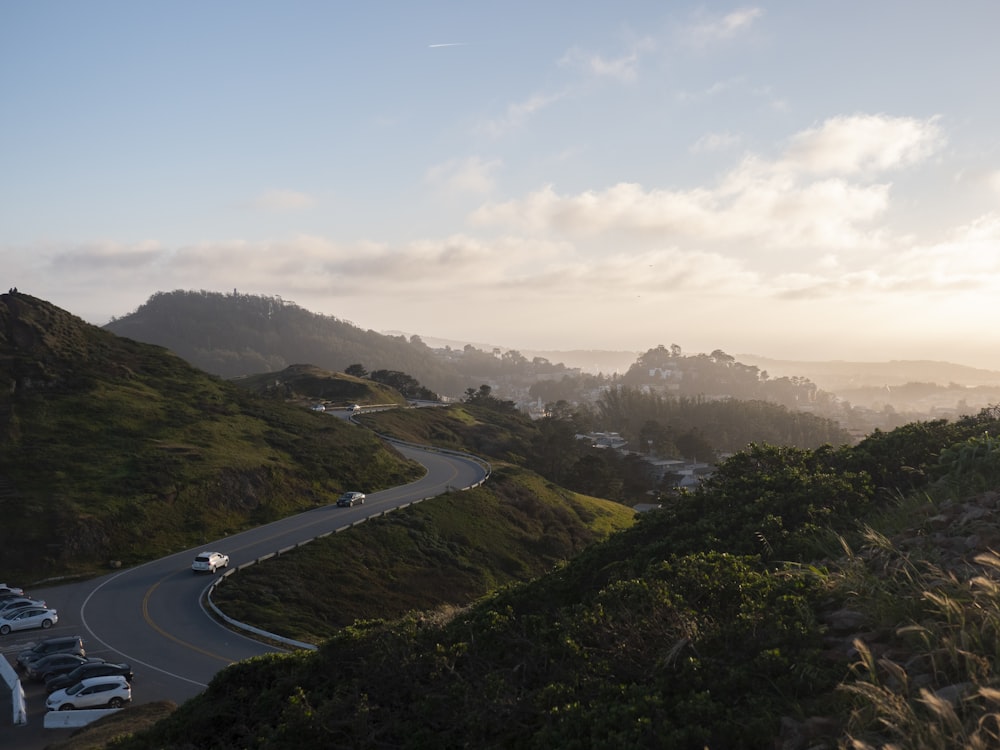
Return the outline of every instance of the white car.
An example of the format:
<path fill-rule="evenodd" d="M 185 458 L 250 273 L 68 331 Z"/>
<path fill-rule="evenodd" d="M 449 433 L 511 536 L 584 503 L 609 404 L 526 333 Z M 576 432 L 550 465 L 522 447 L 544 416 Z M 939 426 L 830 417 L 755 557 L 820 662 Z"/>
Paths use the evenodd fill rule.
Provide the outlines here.
<path fill-rule="evenodd" d="M 11 586 L 5 583 L 0 583 L 0 595 L 9 593 L 23 596 L 24 593 L 22 588 Z"/>
<path fill-rule="evenodd" d="M 26 597 L 18 597 L 0 603 L 0 617 L 5 617 L 18 610 L 27 607 L 47 607 L 45 600 L 37 600 Z"/>
<path fill-rule="evenodd" d="M 223 553 L 210 551 L 203 551 L 197 555 L 192 565 L 193 572 L 204 572 L 215 573 L 217 569 L 228 567 L 229 563 L 229 557 Z"/>
<path fill-rule="evenodd" d="M 105 708 L 120 708 L 131 701 L 131 688 L 124 676 L 114 675 L 110 676 L 87 678 L 68 688 L 57 690 L 49 695 L 46 702 L 47 710 L 61 710 Z"/>
<path fill-rule="evenodd" d="M 38 606 L 31 606 L 0 616 L 0 635 L 6 635 L 13 631 L 41 628 L 47 629 L 58 622 L 57 610 Z"/>

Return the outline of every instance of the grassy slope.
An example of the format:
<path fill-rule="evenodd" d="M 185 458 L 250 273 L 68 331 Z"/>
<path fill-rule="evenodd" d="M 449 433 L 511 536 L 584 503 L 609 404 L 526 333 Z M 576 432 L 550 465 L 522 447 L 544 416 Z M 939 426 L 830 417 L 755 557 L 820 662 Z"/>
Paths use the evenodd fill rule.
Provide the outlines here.
<path fill-rule="evenodd" d="M 548 484 L 530 472 L 507 467 L 496 472 L 487 485 L 472 491 L 452 493 L 368 522 L 347 532 L 324 538 L 273 561 L 242 571 L 217 589 L 216 601 L 228 615 L 285 636 L 318 643 L 358 619 L 396 618 L 411 610 L 464 605 L 507 583 L 538 577 L 613 531 L 632 525 L 633 511 L 621 505 L 574 494 Z"/>
<path fill-rule="evenodd" d="M 760 484 L 736 482 L 638 519 L 634 526 L 590 547 L 564 566 L 525 585 L 503 589 L 466 609 L 426 617 L 415 614 L 390 621 L 359 622 L 339 630 L 318 653 L 265 657 L 224 670 L 201 698 L 189 702 L 149 733 L 124 742 L 120 748 L 343 747 L 694 748 L 851 748 L 901 746 L 924 748 L 995 747 L 1000 740 L 1000 677 L 996 667 L 1000 612 L 999 559 L 967 563 L 972 539 L 1000 539 L 1000 526 L 986 510 L 998 506 L 997 494 L 956 495 L 955 475 L 947 474 L 913 496 L 837 499 L 866 510 L 864 534 L 852 523 L 842 529 L 857 545 L 840 558 L 765 564 L 757 554 L 733 555 L 710 529 L 730 513 L 737 490 L 764 514 L 784 505 L 783 493 L 755 494 Z M 775 458 L 755 480 L 779 479 L 793 497 L 822 479 L 835 488 L 840 474 L 829 475 L 826 466 L 855 467 L 887 477 L 929 473 L 946 446 L 982 432 L 997 433 L 996 421 L 953 430 L 931 423 L 876 436 L 853 451 L 812 453 L 819 464 L 815 473 L 785 452 L 757 451 L 754 459 Z M 985 473 L 973 475 L 978 490 L 1000 486 L 1000 442 L 985 438 L 968 443 Z M 792 533 L 808 536 L 820 531 L 805 523 Z M 968 472 L 967 462 L 956 458 L 950 471 Z M 700 517 L 705 524 L 684 524 L 680 519 Z"/>
<path fill-rule="evenodd" d="M 406 405 L 406 399 L 396 390 L 370 380 L 355 377 L 339 372 L 330 371 L 311 365 L 293 365 L 279 372 L 264 373 L 237 378 L 233 382 L 261 396 L 272 397 L 306 406 L 318 403 L 333 407 L 342 407 L 352 404 L 381 405 L 386 404 Z"/>
<path fill-rule="evenodd" d="M 523 464 L 521 453 L 527 450 L 537 434 L 533 423 L 519 414 L 509 414 L 467 404 L 457 404 L 446 407 L 394 410 L 363 415 L 360 420 L 375 431 L 398 439 L 450 449 L 468 451 L 495 461 L 510 461 Z"/>
<path fill-rule="evenodd" d="M 0 568 L 8 578 L 30 582 L 47 576 L 89 572 L 106 567 L 111 559 L 129 564 L 191 546 L 322 503 L 330 503 L 346 487 L 382 488 L 412 480 L 421 472 L 373 436 L 335 418 L 257 396 L 196 369 L 165 350 L 116 337 L 37 299 L 5 295 L 6 305 L 0 305 L 0 356 L 5 362 L 0 410 Z"/>

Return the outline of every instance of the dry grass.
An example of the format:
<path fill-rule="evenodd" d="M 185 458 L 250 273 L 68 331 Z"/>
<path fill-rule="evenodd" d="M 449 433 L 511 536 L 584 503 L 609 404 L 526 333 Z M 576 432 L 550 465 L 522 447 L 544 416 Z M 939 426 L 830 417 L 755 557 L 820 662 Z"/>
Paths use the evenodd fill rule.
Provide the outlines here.
<path fill-rule="evenodd" d="M 842 750 L 909 748 L 920 750 L 984 749 L 1000 747 L 1000 673 L 996 670 L 1000 649 L 1000 556 L 991 551 L 975 556 L 972 564 L 954 566 L 950 570 L 896 550 L 888 535 L 869 530 L 865 536 L 868 547 L 859 555 L 849 555 L 843 570 L 831 576 L 831 585 L 850 592 L 855 603 L 870 614 L 873 622 L 896 623 L 892 637 L 876 646 L 861 637 L 853 642 L 858 655 L 851 677 L 840 688 L 854 699 L 855 706 L 838 747 Z"/>
<path fill-rule="evenodd" d="M 147 729 L 161 719 L 172 713 L 178 707 L 171 701 L 161 701 L 131 706 L 83 727 L 66 740 L 49 745 L 46 750 L 103 750 L 116 739 L 129 736 Z"/>

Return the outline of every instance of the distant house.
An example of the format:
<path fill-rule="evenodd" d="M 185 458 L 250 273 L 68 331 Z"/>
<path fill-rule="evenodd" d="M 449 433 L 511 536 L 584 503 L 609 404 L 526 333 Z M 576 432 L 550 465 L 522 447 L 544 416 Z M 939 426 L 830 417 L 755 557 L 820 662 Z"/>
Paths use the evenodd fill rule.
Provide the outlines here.
<path fill-rule="evenodd" d="M 676 368 L 653 367 L 649 369 L 648 373 L 650 378 L 656 378 L 664 380 L 681 380 L 683 377 L 683 371 Z"/>
<path fill-rule="evenodd" d="M 676 478 L 676 488 L 691 488 L 697 486 L 703 479 L 714 471 L 714 465 L 702 462 L 696 462 L 672 458 L 658 458 L 646 456 L 645 459 L 651 467 L 657 481 L 661 482 L 668 477 Z"/>
<path fill-rule="evenodd" d="M 628 443 L 618 432 L 593 432 L 595 433 L 577 434 L 576 438 L 582 440 L 591 440 L 591 447 L 600 448 L 608 448 L 616 450 L 623 450 Z"/>
<path fill-rule="evenodd" d="M 662 504 L 658 503 L 639 503 L 633 506 L 633 508 L 637 513 L 642 513 L 662 508 Z"/>

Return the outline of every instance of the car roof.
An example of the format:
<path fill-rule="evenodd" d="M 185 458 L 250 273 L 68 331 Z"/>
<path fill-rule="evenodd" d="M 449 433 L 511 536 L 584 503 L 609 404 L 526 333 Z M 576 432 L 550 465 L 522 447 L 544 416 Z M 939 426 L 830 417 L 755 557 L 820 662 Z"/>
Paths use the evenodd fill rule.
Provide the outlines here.
<path fill-rule="evenodd" d="M 104 676 L 85 678 L 81 680 L 85 687 L 96 684 L 102 684 L 111 681 L 126 685 L 128 684 L 124 676 L 120 675 L 107 675 Z"/>
<path fill-rule="evenodd" d="M 48 644 L 75 642 L 75 641 L 82 640 L 82 636 L 78 635 L 74 635 L 72 636 L 55 636 L 38 641 L 35 645 L 40 646 Z"/>
<path fill-rule="evenodd" d="M 85 659 L 87 658 L 71 652 L 57 652 L 48 654 L 39 659 L 36 663 L 50 663 L 64 658 L 77 659 Z M 80 663 L 86 663 L 88 662 L 82 661 Z"/>
<path fill-rule="evenodd" d="M 102 668 L 125 669 L 131 669 L 130 664 L 123 662 L 111 662 L 100 660 L 102 661 L 89 661 L 81 662 L 70 674 L 77 672 L 85 672 L 94 669 Z"/>

